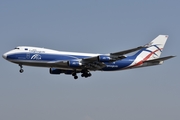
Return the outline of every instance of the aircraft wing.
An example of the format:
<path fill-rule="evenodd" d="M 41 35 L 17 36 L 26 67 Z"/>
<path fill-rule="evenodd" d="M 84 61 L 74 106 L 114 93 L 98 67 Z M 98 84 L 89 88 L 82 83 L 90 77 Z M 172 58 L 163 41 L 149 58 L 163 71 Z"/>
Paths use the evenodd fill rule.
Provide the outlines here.
<path fill-rule="evenodd" d="M 94 70 L 99 70 L 107 66 L 102 62 L 87 62 L 89 63 L 84 63 L 83 67 L 86 69 L 92 70 L 96 71 Z"/>
<path fill-rule="evenodd" d="M 105 62 L 112 62 L 126 58 L 125 54 L 127 54 L 133 52 L 134 52 L 143 48 L 146 48 L 146 46 L 141 46 L 134 48 L 118 52 L 111 53 L 107 55 L 99 55 L 95 56 L 82 59 L 82 63 L 89 69 L 90 68 L 95 70 L 100 69 L 104 67 L 105 67 L 104 61 Z"/>
<path fill-rule="evenodd" d="M 111 59 L 110 62 L 114 62 L 114 61 L 126 58 L 125 54 L 127 54 L 133 52 L 134 52 L 143 48 L 146 48 L 146 46 L 141 46 L 134 48 L 122 51 L 118 52 L 111 53 L 108 55 L 102 55 L 108 57 Z M 101 55 L 98 56 L 85 58 L 82 60 L 85 62 L 94 62 L 99 60 L 99 58 Z"/>
<path fill-rule="evenodd" d="M 134 48 L 122 51 L 113 53 L 110 53 L 110 55 L 117 56 L 121 56 L 129 53 L 134 52 L 143 48 L 146 48 L 146 46 L 140 46 L 135 48 Z"/>
<path fill-rule="evenodd" d="M 56 61 L 51 61 L 47 63 L 50 64 L 53 66 L 66 66 L 68 63 L 68 61 L 58 60 Z"/>
<path fill-rule="evenodd" d="M 82 60 L 80 61 L 82 64 L 81 69 L 86 69 L 95 70 L 93 71 L 101 69 L 106 66 L 104 63 L 96 61 L 97 60 L 90 61 L 86 61 Z M 56 60 L 58 61 L 52 61 L 47 63 L 49 64 L 53 67 L 59 67 L 62 66 L 60 67 L 64 66 L 67 67 L 68 66 L 68 62 L 70 61 L 66 60 L 68 61 L 64 61 L 58 60 L 60 61 Z"/>
<path fill-rule="evenodd" d="M 93 62 L 98 61 L 98 56 L 94 56 L 96 57 L 89 57 L 81 59 L 86 63 L 89 62 Z"/>
<path fill-rule="evenodd" d="M 103 62 L 99 62 L 98 57 L 100 56 L 95 56 L 93 57 L 83 58 L 82 61 L 83 64 L 86 69 L 96 70 L 101 69 L 106 66 L 105 65 Z"/>
<path fill-rule="evenodd" d="M 176 56 L 166 56 L 168 57 L 164 57 L 156 59 L 145 61 L 142 63 L 155 63 L 167 60 Z"/>

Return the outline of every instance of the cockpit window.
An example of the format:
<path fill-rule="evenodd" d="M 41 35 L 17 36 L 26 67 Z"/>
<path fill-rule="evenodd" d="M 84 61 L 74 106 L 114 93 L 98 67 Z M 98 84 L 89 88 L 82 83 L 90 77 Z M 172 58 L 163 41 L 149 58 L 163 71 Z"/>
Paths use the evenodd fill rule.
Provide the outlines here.
<path fill-rule="evenodd" d="M 17 47 L 15 48 L 13 49 L 20 49 Z"/>

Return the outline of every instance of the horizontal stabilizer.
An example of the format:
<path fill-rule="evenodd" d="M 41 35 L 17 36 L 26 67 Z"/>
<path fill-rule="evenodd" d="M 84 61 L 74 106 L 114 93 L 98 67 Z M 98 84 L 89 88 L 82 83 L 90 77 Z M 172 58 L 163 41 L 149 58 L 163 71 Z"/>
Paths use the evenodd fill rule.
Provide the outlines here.
<path fill-rule="evenodd" d="M 164 57 L 156 59 L 145 61 L 142 63 L 154 63 L 159 62 L 170 59 L 171 58 L 176 57 L 174 56 L 166 56 L 168 57 Z"/>

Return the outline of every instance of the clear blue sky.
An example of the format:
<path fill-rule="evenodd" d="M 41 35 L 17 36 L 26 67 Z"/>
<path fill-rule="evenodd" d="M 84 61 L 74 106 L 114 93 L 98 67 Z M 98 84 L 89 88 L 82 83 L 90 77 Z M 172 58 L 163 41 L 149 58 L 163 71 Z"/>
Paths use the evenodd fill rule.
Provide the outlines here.
<path fill-rule="evenodd" d="M 160 34 L 168 34 L 169 38 L 164 50 L 162 56 L 173 55 L 177 55 L 177 57 L 167 61 L 163 65 L 153 67 L 115 72 L 93 72 L 93 76 L 87 79 L 81 78 L 75 81 L 72 76 L 60 75 L 58 76 L 50 75 L 47 68 L 24 67 L 25 71 L 23 74 L 20 74 L 18 65 L 10 63 L 0 58 L 1 71 L 0 76 L 0 120 L 81 120 L 180 120 L 180 84 L 179 63 L 180 25 L 180 1 L 174 1 L 154 0 L 150 1 L 138 0 L 134 1 L 124 0 L 93 0 L 89 1 L 85 0 L 32 0 L 28 1 L 22 0 L 1 0 L 0 3 L 0 53 L 1 55 L 17 46 L 26 45 L 50 48 L 58 50 L 83 52 L 98 53 L 107 53 L 119 51 L 146 44 Z"/>

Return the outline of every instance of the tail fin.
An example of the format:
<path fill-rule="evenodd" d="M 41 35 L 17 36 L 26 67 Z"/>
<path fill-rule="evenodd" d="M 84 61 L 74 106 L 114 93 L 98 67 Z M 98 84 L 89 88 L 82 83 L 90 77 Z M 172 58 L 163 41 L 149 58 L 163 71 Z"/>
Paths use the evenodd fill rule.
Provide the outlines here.
<path fill-rule="evenodd" d="M 144 46 L 146 46 L 147 47 L 140 50 L 140 51 L 135 54 L 136 57 L 139 57 L 145 60 L 150 60 L 159 58 L 161 54 L 167 40 L 168 36 L 169 35 L 160 35 L 158 36 L 148 44 Z"/>

